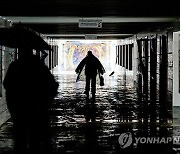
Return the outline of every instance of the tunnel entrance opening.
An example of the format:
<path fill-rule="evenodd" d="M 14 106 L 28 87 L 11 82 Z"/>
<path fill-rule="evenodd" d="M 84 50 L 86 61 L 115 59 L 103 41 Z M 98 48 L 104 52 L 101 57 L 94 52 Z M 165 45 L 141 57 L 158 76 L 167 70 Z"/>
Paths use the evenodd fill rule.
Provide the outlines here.
<path fill-rule="evenodd" d="M 105 68 L 107 72 L 109 72 L 113 70 L 115 66 L 116 50 L 117 41 L 115 40 L 60 40 L 58 41 L 59 51 L 58 66 L 60 70 L 67 73 L 70 72 L 74 72 L 74 71 L 79 63 L 86 55 L 89 50 L 91 50 L 94 55 L 99 59 Z"/>

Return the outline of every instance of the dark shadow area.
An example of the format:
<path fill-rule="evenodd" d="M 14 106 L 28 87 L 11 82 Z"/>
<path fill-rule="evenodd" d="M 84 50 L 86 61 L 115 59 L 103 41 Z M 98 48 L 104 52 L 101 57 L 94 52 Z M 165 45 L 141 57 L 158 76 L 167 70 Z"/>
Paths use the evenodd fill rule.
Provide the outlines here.
<path fill-rule="evenodd" d="M 9 67 L 4 80 L 3 84 L 6 91 L 6 98 L 7 104 L 11 117 L 13 124 L 14 146 L 14 153 L 17 154 L 35 154 L 33 153 L 46 154 L 44 153 L 51 154 L 51 141 L 50 124 L 50 120 L 49 109 L 50 105 L 57 93 L 58 84 L 49 70 L 42 60 L 41 60 L 35 55 L 33 55 L 32 49 L 26 48 L 19 48 L 18 53 L 18 59 L 12 62 Z"/>
<path fill-rule="evenodd" d="M 85 116 L 84 114 L 87 123 L 90 122 L 95 122 L 96 120 L 96 116 L 97 108 L 95 104 L 95 98 L 90 98 L 92 99 L 87 98 L 86 100 L 86 104 L 84 110 L 85 108 Z"/>

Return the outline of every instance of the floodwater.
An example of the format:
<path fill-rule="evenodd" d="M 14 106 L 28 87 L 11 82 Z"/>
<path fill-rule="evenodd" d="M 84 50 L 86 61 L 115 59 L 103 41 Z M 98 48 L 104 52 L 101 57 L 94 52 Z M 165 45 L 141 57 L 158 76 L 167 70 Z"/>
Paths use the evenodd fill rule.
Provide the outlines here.
<path fill-rule="evenodd" d="M 88 99 L 84 93 L 83 95 L 85 83 L 82 81 L 76 82 L 76 75 L 69 73 L 64 74 L 54 70 L 54 74 L 60 85 L 58 90 L 59 92 L 50 109 L 51 117 L 51 126 L 52 134 L 51 138 L 53 147 L 53 154 L 73 154 L 77 153 L 82 154 L 104 154 L 137 153 L 178 153 L 178 145 L 174 145 L 171 139 L 173 135 L 173 128 L 171 123 L 162 124 L 158 123 L 152 124 L 147 123 L 145 124 L 141 121 L 138 120 L 138 114 L 139 108 L 137 100 L 136 90 L 133 86 L 131 74 L 124 77 L 124 74 L 114 74 L 113 76 L 105 75 L 105 86 L 101 87 L 97 84 L 97 91 L 95 100 L 91 98 L 91 94 Z M 12 129 L 12 123 L 10 119 L 6 124 L 1 127 L 0 132 L 0 153 L 11 153 L 13 148 Z"/>

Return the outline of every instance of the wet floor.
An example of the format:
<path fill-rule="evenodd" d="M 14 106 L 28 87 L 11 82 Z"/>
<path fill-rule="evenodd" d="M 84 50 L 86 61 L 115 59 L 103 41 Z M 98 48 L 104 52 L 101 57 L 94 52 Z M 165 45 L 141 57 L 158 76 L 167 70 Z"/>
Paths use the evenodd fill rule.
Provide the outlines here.
<path fill-rule="evenodd" d="M 54 74 L 60 85 L 59 88 L 59 92 L 50 109 L 51 115 L 51 121 L 53 153 L 56 154 L 73 154 L 77 153 L 82 154 L 89 154 L 96 153 L 100 154 L 139 153 L 178 153 L 179 149 L 178 143 L 174 145 L 171 139 L 174 134 L 179 135 L 179 126 L 173 127 L 172 123 L 164 124 L 156 123 L 152 124 L 140 122 L 138 119 L 138 114 L 139 108 L 136 93 L 136 89 L 132 87 L 132 75 L 126 75 L 126 82 L 123 74 L 111 76 L 105 75 L 105 86 L 101 87 L 97 85 L 97 91 L 95 100 L 91 98 L 91 94 L 88 99 L 84 93 L 84 81 L 75 82 L 76 78 L 75 74 L 68 73 L 64 74 L 54 70 Z M 0 128 L 0 154 L 8 153 L 12 153 L 13 149 L 12 128 L 12 122 L 10 120 Z M 148 139 L 148 137 L 154 138 L 155 140 Z"/>

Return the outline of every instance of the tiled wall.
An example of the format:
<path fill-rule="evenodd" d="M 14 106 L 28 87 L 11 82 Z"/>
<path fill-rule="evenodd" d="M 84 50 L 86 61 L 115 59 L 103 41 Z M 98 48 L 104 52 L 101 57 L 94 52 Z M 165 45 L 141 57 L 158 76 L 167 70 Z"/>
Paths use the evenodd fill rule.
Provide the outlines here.
<path fill-rule="evenodd" d="M 168 98 L 167 96 L 168 102 L 171 102 L 172 103 L 173 85 L 173 32 L 169 32 L 168 35 L 168 69 L 167 67 L 168 71 L 168 88 L 167 86 L 168 90 Z"/>
<path fill-rule="evenodd" d="M 0 126 L 6 121 L 10 118 L 9 112 L 8 112 L 5 100 L 6 99 L 2 98 L 0 100 Z"/>
<path fill-rule="evenodd" d="M 174 65 L 173 68 L 174 73 L 173 74 L 173 82 L 172 80 L 173 84 L 172 86 L 173 88 L 173 123 L 180 124 L 180 107 L 179 103 L 180 105 L 180 101 L 179 97 L 180 99 L 179 86 L 179 43 L 180 27 L 180 23 L 176 23 L 174 32 L 176 32 L 173 37 L 174 41 L 172 44 L 173 47 L 172 47 L 174 51 L 173 52 L 173 58 L 169 57 L 169 59 L 172 59 Z"/>
<path fill-rule="evenodd" d="M 167 61 L 167 109 L 170 114 L 169 116 L 173 115 L 171 114 L 173 109 L 172 108 L 172 103 L 173 85 L 173 35 L 174 29 L 170 29 L 172 30 L 165 30 L 160 32 L 148 33 L 143 33 L 131 38 L 132 39 L 131 42 L 133 42 L 134 46 L 133 51 L 133 72 L 134 86 L 137 87 L 138 85 L 137 81 L 138 65 L 138 52 L 137 40 L 140 38 L 146 38 L 144 39 L 150 38 L 154 35 L 155 36 L 156 34 L 157 38 L 157 77 L 157 103 L 159 99 L 159 92 L 160 84 L 159 86 L 160 68 L 160 55 L 161 57 L 160 50 L 160 37 L 163 35 L 167 36 L 167 58 L 168 58 Z M 150 100 L 150 61 L 150 57 L 148 57 L 148 96 L 148 100 Z M 148 56 L 150 56 L 150 48 L 148 50 Z M 148 47 L 150 47 L 150 43 L 149 45 L 148 43 Z M 126 42 L 125 40 L 124 42 Z M 147 42 L 149 43 L 149 41 Z M 129 39 L 128 40 L 129 42 Z"/>
<path fill-rule="evenodd" d="M 10 118 L 10 117 L 7 107 L 5 97 L 5 92 L 3 88 L 2 84 L 4 77 L 4 76 L 6 72 L 10 62 L 11 62 L 13 56 L 14 50 L 11 49 L 3 46 L 1 44 L 0 46 L 0 126 L 6 121 Z M 0 17 L 0 27 L 7 27 L 11 26 L 12 23 L 9 21 L 7 21 L 7 20 Z"/>
<path fill-rule="evenodd" d="M 11 61 L 13 60 L 14 56 L 14 51 L 13 49 L 2 46 L 1 47 L 1 51 L 0 49 L 1 55 L 1 59 L 2 57 L 1 62 L 2 62 L 1 69 L 1 76 L 0 83 L 1 87 L 0 85 L 1 90 L 0 103 L 0 126 L 6 121 L 10 118 L 10 116 L 7 108 L 5 96 L 5 91 L 3 87 L 2 83 L 8 67 Z"/>

